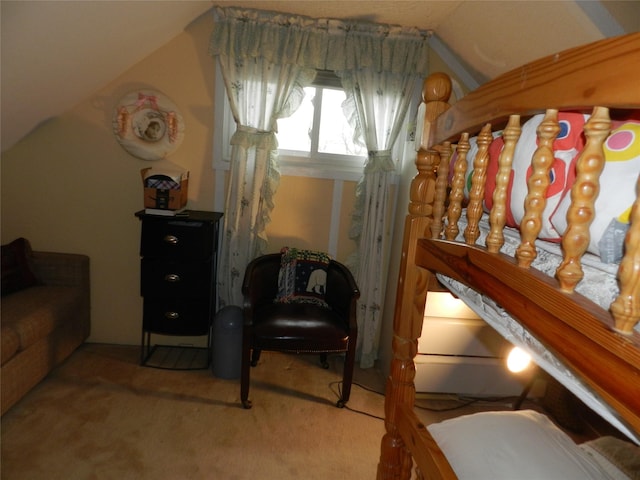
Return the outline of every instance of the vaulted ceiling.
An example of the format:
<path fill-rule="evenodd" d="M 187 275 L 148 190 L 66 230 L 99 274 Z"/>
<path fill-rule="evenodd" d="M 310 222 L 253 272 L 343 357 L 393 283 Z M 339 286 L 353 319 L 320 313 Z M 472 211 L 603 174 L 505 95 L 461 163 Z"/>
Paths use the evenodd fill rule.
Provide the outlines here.
<path fill-rule="evenodd" d="M 583 43 L 640 29 L 640 1 L 471 1 L 455 0 L 387 1 L 383 0 L 335 1 L 331 0 L 319 1 L 223 0 L 215 1 L 64 1 L 2 0 L 0 4 L 1 30 L 1 147 L 4 152 L 40 123 L 64 112 L 89 96 L 181 32 L 193 21 L 216 5 L 232 5 L 278 11 L 324 18 L 350 18 L 373 22 L 405 25 L 433 31 L 432 46 L 455 70 L 470 89 L 529 60 Z"/>

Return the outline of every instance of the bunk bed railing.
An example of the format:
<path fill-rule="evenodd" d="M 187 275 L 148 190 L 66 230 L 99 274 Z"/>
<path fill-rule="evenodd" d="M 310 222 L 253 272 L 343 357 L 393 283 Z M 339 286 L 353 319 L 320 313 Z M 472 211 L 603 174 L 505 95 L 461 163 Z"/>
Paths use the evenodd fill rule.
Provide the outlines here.
<path fill-rule="evenodd" d="M 446 141 L 456 140 L 460 132 L 477 132 L 487 121 L 499 128 L 503 126 L 511 115 L 516 112 L 523 116 L 542 112 L 541 108 L 552 107 L 561 110 L 581 110 L 586 106 L 603 105 L 616 109 L 637 108 L 637 104 L 630 100 L 629 84 L 631 79 L 637 79 L 638 70 L 636 58 L 640 58 L 640 32 L 611 38 L 545 57 L 504 74 L 466 95 L 463 102 L 458 102 L 455 108 L 447 110 L 430 125 L 426 124 L 421 144 L 425 150 Z M 554 88 L 558 82 L 562 83 L 563 89 Z M 539 104 L 543 98 L 546 105 Z"/>

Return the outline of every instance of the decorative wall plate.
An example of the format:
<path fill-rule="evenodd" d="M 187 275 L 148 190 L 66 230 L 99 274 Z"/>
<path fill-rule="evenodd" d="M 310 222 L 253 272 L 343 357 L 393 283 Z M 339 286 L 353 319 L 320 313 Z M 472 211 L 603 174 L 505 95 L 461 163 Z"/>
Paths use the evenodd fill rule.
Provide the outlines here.
<path fill-rule="evenodd" d="M 118 104 L 114 115 L 113 124 L 114 133 L 121 146 L 132 155 L 145 160 L 159 160 L 165 158 L 179 147 L 183 139 L 184 133 L 184 124 L 182 116 L 173 102 L 161 93 L 153 90 L 139 90 L 125 95 Z"/>

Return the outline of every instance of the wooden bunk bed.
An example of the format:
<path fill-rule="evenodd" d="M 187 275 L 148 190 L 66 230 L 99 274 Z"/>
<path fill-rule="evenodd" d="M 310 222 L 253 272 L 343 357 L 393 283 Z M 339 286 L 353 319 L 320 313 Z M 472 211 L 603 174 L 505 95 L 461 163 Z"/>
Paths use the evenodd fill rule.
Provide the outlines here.
<path fill-rule="evenodd" d="M 443 73 L 429 76 L 423 89 L 425 120 L 416 164 L 418 172 L 412 183 L 404 236 L 394 318 L 393 356 L 385 396 L 385 427 L 377 479 L 409 479 L 414 468 L 419 478 L 454 479 L 459 471 L 415 412 L 414 361 L 422 326 L 426 297 L 436 275 L 449 286 L 482 299 L 481 317 L 488 304 L 494 308 L 500 321 L 504 318 L 525 334 L 524 347 L 538 346 L 537 357 L 549 363 L 552 375 L 593 407 L 637 444 L 640 428 L 640 201 L 634 198 L 621 261 L 614 261 L 613 288 L 602 285 L 595 290 L 613 290 L 610 305 L 580 292 L 586 263 L 600 261 L 592 251 L 594 218 L 598 210 L 597 198 L 617 198 L 620 193 L 617 179 L 605 187 L 598 178 L 610 163 L 605 154 L 606 139 L 628 120 L 640 122 L 640 32 L 571 49 L 525 65 L 499 77 L 449 106 L 450 82 Z M 556 145 L 564 111 L 586 113 L 580 147 L 567 162 L 567 177 L 575 177 L 553 201 L 553 219 L 563 212 L 564 232 L 553 247 L 561 254 L 555 272 L 543 273 L 534 263 L 541 252 L 540 230 L 556 227 L 548 219 L 550 173 L 557 158 Z M 522 212 L 513 214 L 517 176 L 527 176 Z M 504 225 L 516 221 L 516 228 L 506 229 L 518 235 L 514 256 L 505 253 Z M 518 147 L 524 128 L 537 118 L 533 148 Z M 532 150 L 526 175 L 516 170 L 525 168 L 513 157 Z M 639 165 L 632 168 L 633 196 L 640 190 Z M 497 137 L 502 143 L 498 149 L 492 148 Z M 489 231 L 481 234 L 482 224 L 487 223 Z"/>

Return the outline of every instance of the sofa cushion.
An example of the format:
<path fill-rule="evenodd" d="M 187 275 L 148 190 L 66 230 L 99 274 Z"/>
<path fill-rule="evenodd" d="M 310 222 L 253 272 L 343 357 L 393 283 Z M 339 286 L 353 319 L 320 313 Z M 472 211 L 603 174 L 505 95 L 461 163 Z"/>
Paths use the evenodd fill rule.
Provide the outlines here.
<path fill-rule="evenodd" d="M 20 342 L 20 349 L 24 349 L 50 333 L 62 323 L 73 317 L 82 304 L 81 288 L 75 287 L 38 285 L 15 293 L 2 299 L 2 326 L 6 328 L 12 328 L 18 335 Z"/>
<path fill-rule="evenodd" d="M 24 238 L 19 238 L 9 243 L 0 247 L 1 255 L 1 292 L 2 296 L 36 285 L 38 281 L 32 270 L 30 259 L 32 252 L 29 242 Z"/>
<path fill-rule="evenodd" d="M 0 352 L 1 360 L 0 364 L 4 365 L 7 361 L 13 357 L 20 347 L 20 340 L 18 334 L 12 326 L 2 325 L 0 329 Z"/>

